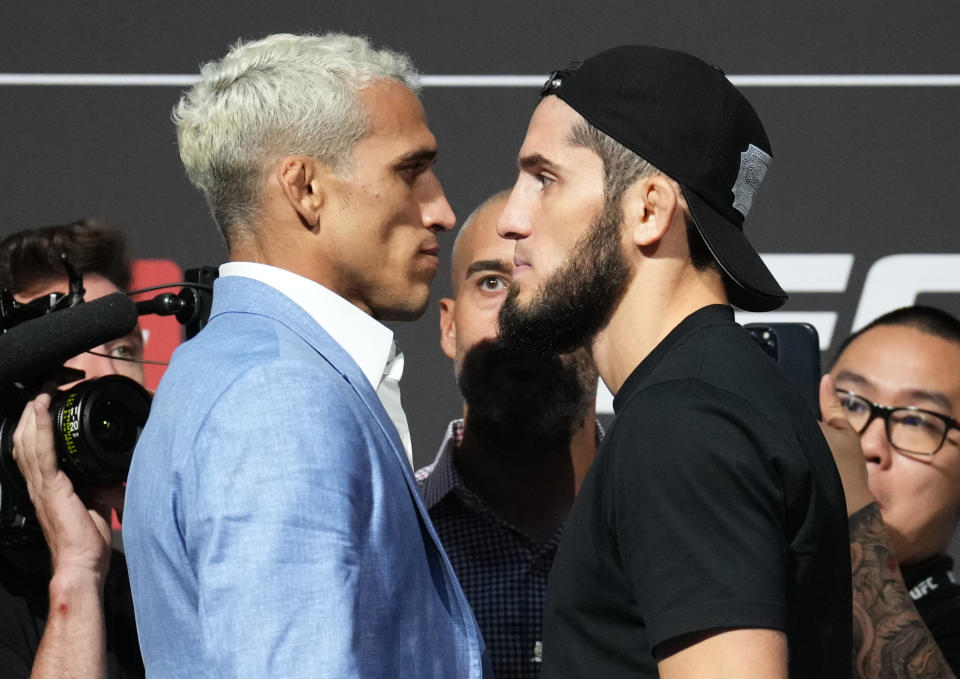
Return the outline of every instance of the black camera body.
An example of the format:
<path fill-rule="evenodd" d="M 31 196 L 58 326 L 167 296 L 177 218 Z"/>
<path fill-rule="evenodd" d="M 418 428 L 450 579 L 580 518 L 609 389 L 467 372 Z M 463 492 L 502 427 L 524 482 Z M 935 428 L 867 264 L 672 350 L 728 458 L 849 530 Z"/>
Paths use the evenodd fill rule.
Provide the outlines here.
<path fill-rule="evenodd" d="M 141 385 L 124 376 L 111 375 L 79 383 L 70 389 L 56 393 L 50 407 L 58 465 L 77 487 L 122 481 L 126 478 L 135 445 L 149 414 L 151 395 Z M 0 398 L 0 545 L 40 537 L 35 515 L 26 490 L 26 486 L 13 458 L 13 435 L 23 410 L 33 392 L 10 384 Z"/>
<path fill-rule="evenodd" d="M 13 435 L 25 406 L 48 381 L 60 385 L 84 379 L 83 372 L 63 366 L 70 357 L 122 336 L 135 329 L 138 315 L 174 316 L 183 326 L 188 340 L 208 322 L 212 300 L 212 285 L 218 269 L 207 266 L 185 270 L 186 281 L 134 291 L 130 295 L 173 286 L 183 286 L 179 294 L 163 293 L 151 299 L 134 303 L 125 293 L 115 293 L 85 303 L 82 278 L 61 254 L 69 284 L 69 293 L 55 293 L 21 304 L 6 290 L 0 290 L 0 547 L 43 538 L 25 484 L 13 457 Z M 125 481 L 134 449 L 148 416 L 152 395 L 138 383 L 118 374 L 81 382 L 55 395 L 50 407 L 58 465 L 77 487 Z"/>
<path fill-rule="evenodd" d="M 82 279 L 68 266 L 70 293 L 54 293 L 26 303 L 17 302 L 7 290 L 0 291 L 0 425 L 0 546 L 42 539 L 35 512 L 28 495 L 25 483 L 13 458 L 13 435 L 25 406 L 46 383 L 64 384 L 83 379 L 85 373 L 63 366 L 68 358 L 125 334 L 136 326 L 137 312 L 134 303 L 121 293 L 87 303 L 83 302 Z M 135 444 L 149 413 L 151 396 L 141 385 L 126 377 L 112 375 L 78 383 L 68 390 L 55 392 L 50 409 L 58 464 L 77 487 L 121 481 L 126 478 Z"/>

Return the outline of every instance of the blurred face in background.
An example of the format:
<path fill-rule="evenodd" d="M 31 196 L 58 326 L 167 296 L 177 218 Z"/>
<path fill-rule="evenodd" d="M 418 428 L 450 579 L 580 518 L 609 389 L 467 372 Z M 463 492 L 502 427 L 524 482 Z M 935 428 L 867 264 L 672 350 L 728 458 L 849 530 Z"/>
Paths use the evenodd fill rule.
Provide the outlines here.
<path fill-rule="evenodd" d="M 889 439 L 883 419 L 876 416 L 861 432 L 861 442 L 867 465 L 870 490 L 882 513 L 897 559 L 903 564 L 913 564 L 946 551 L 960 513 L 960 431 L 950 429 L 941 447 L 932 455 L 910 453 L 893 445 Z M 837 360 L 831 372 L 839 389 L 857 394 L 868 402 L 890 407 L 910 406 L 955 418 L 960 417 L 960 344 L 907 326 L 881 326 L 865 332 L 850 343 Z M 902 416 L 891 416 L 895 426 L 904 428 L 905 441 L 910 430 L 943 427 L 939 419 L 903 411 Z M 855 428 L 869 416 L 863 402 L 840 396 Z"/>
<path fill-rule="evenodd" d="M 138 326 L 127 335 L 96 347 L 67 361 L 64 366 L 84 371 L 86 380 L 109 375 L 123 375 L 145 386 L 144 373 L 142 362 L 144 341 L 141 331 Z M 52 279 L 33 286 L 16 294 L 15 299 L 20 302 L 27 302 L 56 292 L 65 293 L 69 290 L 69 280 L 65 277 L 61 279 Z M 112 282 L 98 274 L 87 274 L 82 277 L 85 290 L 84 301 L 90 301 L 120 291 Z M 59 386 L 62 390 L 75 383 Z"/>
<path fill-rule="evenodd" d="M 498 236 L 496 225 L 508 198 L 504 196 L 490 202 L 476 214 L 458 236 L 452 266 L 455 299 L 441 299 L 441 347 L 454 362 L 458 384 L 467 406 L 467 422 L 472 432 L 485 437 L 492 446 L 504 449 L 541 449 L 568 444 L 572 432 L 583 420 L 595 397 L 598 375 L 585 349 L 561 356 L 548 356 L 502 345 L 498 337 L 498 314 L 513 280 L 514 266 L 514 243 Z"/>

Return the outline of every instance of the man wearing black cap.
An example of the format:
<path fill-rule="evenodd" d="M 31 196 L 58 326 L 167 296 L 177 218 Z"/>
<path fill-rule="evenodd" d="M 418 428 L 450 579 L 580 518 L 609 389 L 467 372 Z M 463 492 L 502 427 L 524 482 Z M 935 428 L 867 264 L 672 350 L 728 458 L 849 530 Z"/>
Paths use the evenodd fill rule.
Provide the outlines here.
<path fill-rule="evenodd" d="M 519 154 L 519 176 L 497 228 L 501 236 L 516 239 L 513 286 L 499 318 L 502 340 L 556 354 L 587 346 L 614 398 L 616 418 L 574 505 L 551 575 L 544 625 L 544 677 L 628 676 L 849 677 L 851 669 L 851 591 L 845 505 L 837 471 L 814 417 L 798 392 L 733 319 L 729 303 L 754 312 L 779 307 L 787 297 L 742 233 L 743 222 L 772 158 L 769 143 L 755 111 L 720 71 L 685 53 L 638 46 L 612 49 L 549 78 Z"/>

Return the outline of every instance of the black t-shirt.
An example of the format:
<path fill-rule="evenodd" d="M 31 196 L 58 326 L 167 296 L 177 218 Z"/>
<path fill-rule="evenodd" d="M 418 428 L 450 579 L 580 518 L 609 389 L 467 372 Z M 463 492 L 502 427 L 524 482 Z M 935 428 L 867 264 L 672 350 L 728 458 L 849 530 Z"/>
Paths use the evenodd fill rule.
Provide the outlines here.
<path fill-rule="evenodd" d="M 544 624 L 544 677 L 658 677 L 654 650 L 660 643 L 688 633 L 717 628 L 773 628 L 787 633 L 790 676 L 824 679 L 851 675 L 852 610 L 848 528 L 842 487 L 831 454 L 812 413 L 792 384 L 734 320 L 728 306 L 709 306 L 694 313 L 673 330 L 635 370 L 614 398 L 616 417 L 575 502 L 550 576 Z"/>
<path fill-rule="evenodd" d="M 953 561 L 949 556 L 940 555 L 919 564 L 902 567 L 903 576 L 911 597 L 922 618 L 954 673 L 960 676 L 960 586 L 955 581 L 952 571 Z"/>
<path fill-rule="evenodd" d="M 19 547 L 0 553 L 0 676 L 4 679 L 28 679 L 44 628 L 49 608 L 49 554 L 44 547 Z M 134 614 L 125 559 L 120 551 L 114 551 L 104 589 L 105 622 L 106 626 L 108 675 L 109 679 L 139 679 L 145 676 L 136 633 Z M 9 552 L 14 549 L 18 552 L 14 557 Z"/>

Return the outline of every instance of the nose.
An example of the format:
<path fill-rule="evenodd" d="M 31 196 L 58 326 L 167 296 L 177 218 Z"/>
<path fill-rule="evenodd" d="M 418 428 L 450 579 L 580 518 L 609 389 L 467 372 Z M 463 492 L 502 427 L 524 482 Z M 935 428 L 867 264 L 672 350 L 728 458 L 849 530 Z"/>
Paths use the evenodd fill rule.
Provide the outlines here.
<path fill-rule="evenodd" d="M 435 231 L 450 231 L 456 224 L 456 217 L 446 198 L 442 185 L 437 177 L 431 173 L 425 184 L 421 206 L 421 212 L 424 226 L 428 229 Z"/>
<path fill-rule="evenodd" d="M 863 453 L 868 466 L 875 465 L 880 469 L 889 469 L 894 454 L 886 434 L 884 420 L 876 418 L 860 434 Z"/>
<path fill-rule="evenodd" d="M 506 239 L 519 240 L 529 237 L 531 220 L 522 195 L 522 190 L 518 180 L 509 197 L 506 205 L 498 220 L 496 229 L 499 236 Z"/>

